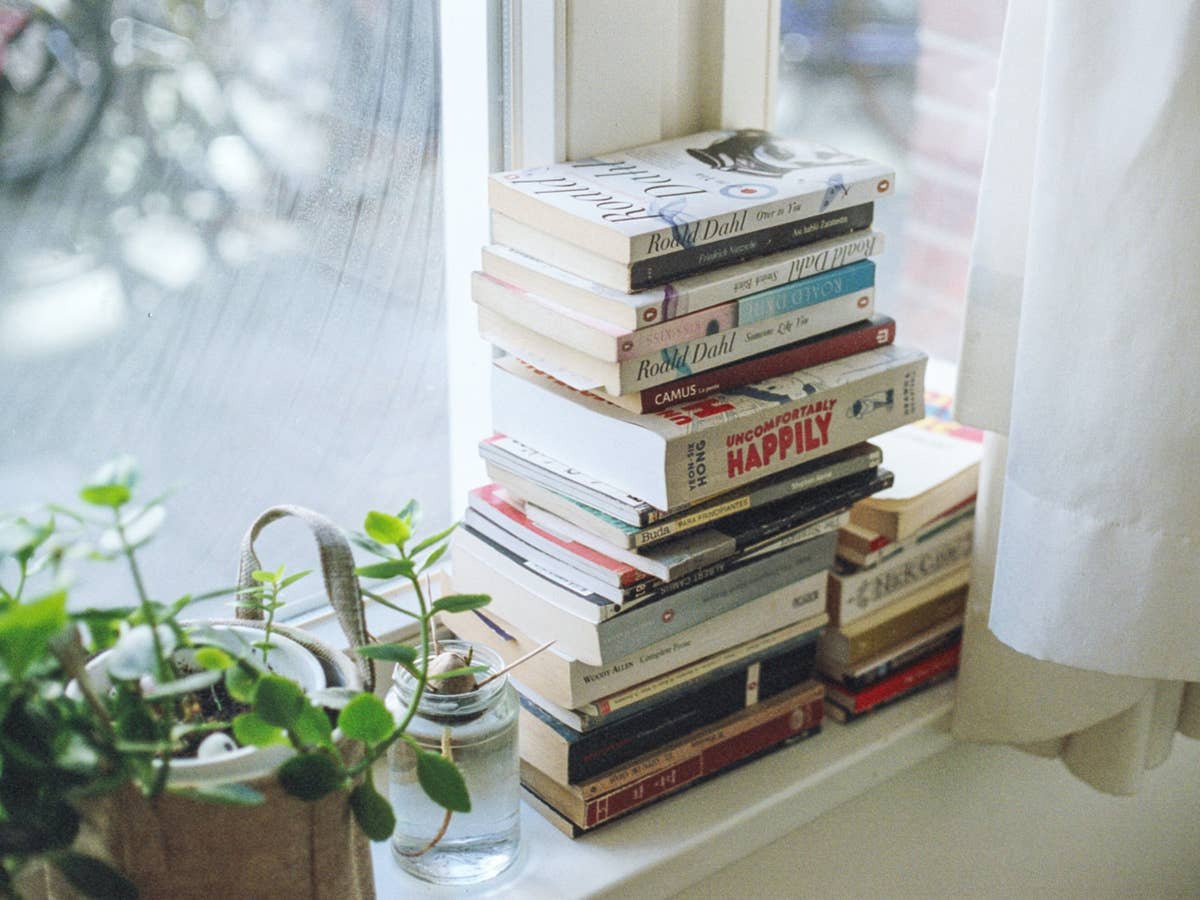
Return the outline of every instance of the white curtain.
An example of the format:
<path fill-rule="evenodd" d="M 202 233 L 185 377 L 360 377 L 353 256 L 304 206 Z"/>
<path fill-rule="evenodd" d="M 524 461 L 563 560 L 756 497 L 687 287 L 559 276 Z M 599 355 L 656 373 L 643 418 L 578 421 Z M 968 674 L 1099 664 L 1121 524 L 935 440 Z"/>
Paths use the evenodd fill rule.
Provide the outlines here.
<path fill-rule="evenodd" d="M 1010 0 L 976 229 L 956 407 L 958 420 L 988 430 L 980 489 L 974 565 L 954 730 L 963 739 L 1016 743 L 1062 758 L 1083 779 L 1109 793 L 1133 793 L 1146 768 L 1165 759 L 1176 731 L 1200 738 L 1200 478 L 1193 458 L 1200 439 L 1200 132 L 1200 1 L 1133 4 L 1111 0 Z"/>

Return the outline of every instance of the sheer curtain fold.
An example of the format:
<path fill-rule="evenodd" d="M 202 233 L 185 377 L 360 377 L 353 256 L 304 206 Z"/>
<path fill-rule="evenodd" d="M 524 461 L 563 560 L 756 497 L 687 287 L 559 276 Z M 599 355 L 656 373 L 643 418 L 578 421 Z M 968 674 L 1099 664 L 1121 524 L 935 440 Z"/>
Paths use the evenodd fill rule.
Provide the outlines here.
<path fill-rule="evenodd" d="M 1190 195 L 1200 172 L 1200 143 L 1194 136 L 1200 99 L 1200 2 L 1173 2 L 1147 10 L 1113 2 L 1010 0 L 974 242 L 959 376 L 957 418 L 988 431 L 977 512 L 976 546 L 954 731 L 962 738 L 1016 743 L 1059 754 L 1074 773 L 1103 791 L 1133 793 L 1145 769 L 1165 759 L 1175 732 L 1200 735 L 1200 689 L 1200 648 L 1200 487 L 1189 452 L 1200 438 L 1198 379 L 1200 256 L 1192 249 L 1200 227 L 1200 207 Z"/>

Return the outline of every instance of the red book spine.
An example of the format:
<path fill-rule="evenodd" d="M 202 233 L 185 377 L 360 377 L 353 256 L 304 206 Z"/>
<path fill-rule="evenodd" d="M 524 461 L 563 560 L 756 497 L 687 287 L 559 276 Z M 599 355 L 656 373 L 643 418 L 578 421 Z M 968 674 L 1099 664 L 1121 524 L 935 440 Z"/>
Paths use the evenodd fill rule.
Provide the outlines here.
<path fill-rule="evenodd" d="M 779 715 L 746 731 L 729 737 L 666 769 L 654 773 L 621 788 L 588 801 L 586 805 L 586 827 L 591 828 L 605 821 L 649 803 L 659 797 L 675 791 L 704 776 L 712 774 L 814 727 L 822 721 L 824 710 L 824 698 L 816 698 L 798 707 L 783 710 Z"/>
<path fill-rule="evenodd" d="M 896 323 L 891 317 L 881 315 L 789 346 L 685 378 L 642 390 L 640 396 L 642 413 L 658 412 L 684 400 L 691 401 L 710 394 L 774 377 L 888 344 L 894 342 Z"/>
<path fill-rule="evenodd" d="M 851 711 L 855 713 L 862 713 L 915 687 L 957 666 L 960 658 L 961 641 L 951 646 L 849 697 L 852 702 Z"/>

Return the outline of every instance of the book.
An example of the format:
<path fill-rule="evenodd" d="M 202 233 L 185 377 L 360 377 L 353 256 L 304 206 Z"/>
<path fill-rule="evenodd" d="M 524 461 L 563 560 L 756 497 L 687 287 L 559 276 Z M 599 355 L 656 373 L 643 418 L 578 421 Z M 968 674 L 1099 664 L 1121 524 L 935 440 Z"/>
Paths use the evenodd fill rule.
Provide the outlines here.
<path fill-rule="evenodd" d="M 829 590 L 829 611 L 831 623 L 838 627 L 849 624 L 902 595 L 938 578 L 940 574 L 970 561 L 974 521 L 974 506 L 967 506 L 953 516 L 938 521 L 937 525 L 897 543 L 895 552 L 877 565 L 861 568 L 839 561 L 830 573 Z"/>
<path fill-rule="evenodd" d="M 738 512 L 772 503 L 837 479 L 876 468 L 882 460 L 882 452 L 872 444 L 864 442 L 769 476 L 705 501 L 686 502 L 671 510 L 662 510 L 506 436 L 497 434 L 483 440 L 479 448 L 491 479 L 517 495 L 618 545 L 645 546 Z M 628 536 L 623 538 L 620 531 L 629 528 Z"/>
<path fill-rule="evenodd" d="M 648 415 L 636 415 L 573 389 L 510 357 L 493 364 L 493 429 L 554 458 L 566 460 L 592 476 L 665 511 L 711 497 L 863 441 L 920 418 L 925 353 L 892 344 Z"/>
<path fill-rule="evenodd" d="M 857 663 L 905 640 L 938 623 L 964 612 L 970 565 L 963 565 L 935 581 L 906 594 L 895 601 L 843 627 L 829 627 L 820 638 L 819 655 L 831 666 L 844 667 Z"/>
<path fill-rule="evenodd" d="M 826 682 L 827 710 L 830 716 L 841 722 L 848 722 L 885 705 L 894 702 L 951 677 L 957 672 L 961 648 L 960 641 L 937 652 L 922 658 L 876 683 L 857 691 L 833 682 Z"/>
<path fill-rule="evenodd" d="M 814 580 L 825 581 L 837 536 L 831 533 L 767 555 L 751 558 L 723 573 L 667 597 L 621 609 L 546 573 L 532 571 L 515 551 L 460 526 L 452 538 L 455 590 L 462 593 L 487 593 L 491 598 L 490 607 L 540 642 L 552 640 L 565 653 L 585 663 L 598 666 L 626 656 L 717 616 L 744 606 L 753 608 L 744 615 L 757 615 L 777 626 L 814 614 L 817 596 L 824 602 L 825 590 L 814 591 Z"/>
<path fill-rule="evenodd" d="M 707 371 L 872 317 L 874 313 L 874 288 L 868 288 L 854 293 L 835 296 L 806 307 L 747 325 L 741 325 L 617 362 L 606 362 L 522 326 L 486 308 L 477 309 L 480 334 L 492 344 L 538 367 L 580 390 L 603 390 L 606 397 L 638 392 L 698 372 Z"/>
<path fill-rule="evenodd" d="M 680 536 L 636 550 L 618 547 L 529 501 L 526 508 L 530 519 L 554 533 L 600 552 L 609 552 L 638 569 L 646 566 L 639 560 L 660 558 L 683 559 L 697 546 L 704 555 L 703 564 L 733 555 L 776 545 L 776 540 L 792 534 L 794 542 L 817 536 L 831 529 L 838 529 L 843 518 L 839 515 L 858 499 L 890 483 L 892 473 L 884 468 L 873 472 L 849 476 L 771 505 L 735 514 L 698 529 L 685 532 Z"/>
<path fill-rule="evenodd" d="M 975 496 L 978 480 L 979 462 L 982 456 L 982 434 L 980 430 L 960 425 L 949 418 L 950 397 L 930 392 L 926 396 L 926 415 L 921 420 L 880 437 L 877 443 L 883 448 L 885 457 L 897 473 L 897 481 L 892 487 L 856 506 L 851 515 L 851 522 L 877 532 L 893 540 L 902 540 L 942 513 Z"/>
<path fill-rule="evenodd" d="M 794 222 L 867 204 L 892 193 L 895 175 L 889 166 L 820 144 L 781 138 L 759 130 L 704 132 L 591 158 L 492 174 L 489 179 L 489 205 L 494 211 L 617 262 L 632 263 L 739 242 L 756 244 L 747 256 L 787 247 L 786 243 L 762 244 L 762 235 Z M 723 258 L 713 265 L 727 265 L 737 259 Z"/>
<path fill-rule="evenodd" d="M 538 705 L 534 698 L 522 693 L 519 727 L 521 757 L 555 780 L 564 783 L 577 783 L 598 775 L 735 712 L 758 703 L 812 678 L 816 648 L 816 639 L 781 650 L 732 673 L 684 693 L 666 699 L 632 715 L 586 732 L 575 731 Z"/>
<path fill-rule="evenodd" d="M 949 519 L 965 511 L 973 511 L 976 497 L 972 496 L 927 523 L 903 541 L 895 541 L 874 530 L 849 522 L 839 530 L 838 558 L 858 568 L 866 568 L 876 565 L 898 553 L 906 544 L 938 529 Z"/>
<path fill-rule="evenodd" d="M 818 667 L 822 675 L 828 680 L 840 683 L 849 690 L 856 691 L 876 683 L 912 662 L 934 652 L 939 651 L 961 640 L 963 615 L 955 615 L 865 660 L 845 667 L 832 665 L 818 655 Z"/>
<path fill-rule="evenodd" d="M 634 262 L 619 262 L 542 230 L 523 224 L 494 211 L 490 213 L 491 240 L 602 285 L 627 293 L 639 292 L 692 276 L 708 273 L 784 250 L 802 248 L 870 228 L 875 213 L 871 202 L 840 211 L 825 213 L 774 226 L 750 236 L 736 236 L 699 248 L 686 248 L 666 255 Z"/>
<path fill-rule="evenodd" d="M 881 254 L 885 246 L 882 233 L 866 229 L 687 277 L 631 294 L 603 285 L 498 243 L 482 250 L 482 272 L 529 293 L 626 332 L 650 328 L 775 287 L 784 285 Z"/>
<path fill-rule="evenodd" d="M 779 623 L 752 618 L 753 604 L 723 614 L 608 665 L 593 666 L 572 658 L 554 645 L 523 663 L 520 668 L 520 682 L 560 706 L 576 709 L 657 678 L 748 641 L 772 634 L 805 632 L 820 628 L 828 621 L 824 608 L 824 578 L 814 578 L 810 588 L 819 596 L 817 600 L 801 599 L 806 608 L 809 602 L 821 604 L 817 613 L 794 621 Z M 442 623 L 461 638 L 491 647 L 508 663 L 539 647 L 540 642 L 525 634 L 493 612 L 476 611 L 465 613 L 438 613 Z"/>
<path fill-rule="evenodd" d="M 628 394 L 616 395 L 601 392 L 598 396 L 634 413 L 657 412 L 685 402 L 693 402 L 708 395 L 728 391 L 749 384 L 774 378 L 791 372 L 893 343 L 896 329 L 894 320 L 887 316 L 876 315 L 837 329 L 721 366 Z"/>
<path fill-rule="evenodd" d="M 769 748 L 798 737 L 818 733 L 824 715 L 823 686 L 811 680 L 774 697 L 733 714 L 599 776 L 576 785 L 561 784 L 522 759 L 521 782 L 576 825 L 588 829 L 639 808 L 703 778 L 726 769 Z"/>
<path fill-rule="evenodd" d="M 560 706 L 526 684 L 514 673 L 513 679 L 520 691 L 543 710 L 574 731 L 587 732 L 645 711 L 686 693 L 697 690 L 714 681 L 732 676 L 748 679 L 755 664 L 770 656 L 816 641 L 827 619 L 823 615 L 739 643 L 657 677 L 613 693 L 574 709 Z"/>
<path fill-rule="evenodd" d="M 869 259 L 861 261 L 721 304 L 641 330 L 626 331 L 563 306 L 481 272 L 472 273 L 472 297 L 477 304 L 526 329 L 601 361 L 613 363 L 637 359 L 743 326 L 770 320 L 846 295 L 874 296 L 875 266 Z"/>

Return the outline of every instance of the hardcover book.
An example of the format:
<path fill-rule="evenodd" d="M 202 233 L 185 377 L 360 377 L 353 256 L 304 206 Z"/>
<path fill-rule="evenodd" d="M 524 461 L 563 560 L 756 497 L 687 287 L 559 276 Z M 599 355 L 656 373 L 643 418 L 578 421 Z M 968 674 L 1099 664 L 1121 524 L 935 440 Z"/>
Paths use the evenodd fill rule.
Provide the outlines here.
<path fill-rule="evenodd" d="M 601 536 L 610 536 L 610 543 L 641 547 L 745 510 L 761 507 L 844 477 L 876 469 L 882 460 L 882 453 L 872 443 L 861 443 L 753 482 L 706 501 L 684 504 L 666 512 L 504 435 L 495 435 L 480 442 L 480 453 L 486 461 L 489 476 L 517 496 Z M 597 524 L 575 512 L 584 507 L 587 516 L 608 518 Z M 639 533 L 635 538 L 622 538 L 619 532 L 623 527 Z"/>
<path fill-rule="evenodd" d="M 669 282 L 631 295 L 579 276 L 574 271 L 553 266 L 541 260 L 497 243 L 482 249 L 482 271 L 503 282 L 588 317 L 614 326 L 620 333 L 647 329 L 770 289 L 776 288 L 881 254 L 885 243 L 882 233 L 870 230 L 852 233 Z"/>
<path fill-rule="evenodd" d="M 667 674 L 749 641 L 769 635 L 793 635 L 819 629 L 828 621 L 824 609 L 824 576 L 814 576 L 808 588 L 818 594 L 819 613 L 782 624 L 756 617 L 754 602 L 730 611 L 607 665 L 593 666 L 574 659 L 554 645 L 521 664 L 520 681 L 554 703 L 569 709 L 576 709 L 659 678 Z M 491 611 L 463 613 L 439 613 L 439 620 L 459 637 L 491 647 L 507 662 L 512 662 L 540 646 L 539 642 Z"/>
<path fill-rule="evenodd" d="M 639 808 L 774 747 L 818 731 L 824 715 L 823 688 L 819 682 L 810 681 L 697 730 L 662 748 L 579 784 L 562 784 L 523 760 L 521 766 L 522 783 L 581 829 L 589 829 Z"/>
<path fill-rule="evenodd" d="M 781 138 L 759 130 L 744 129 L 739 131 L 707 132 L 595 157 L 491 175 L 489 185 L 489 205 L 498 213 L 618 262 L 631 263 L 737 240 L 750 241 L 759 234 L 801 220 L 870 203 L 891 193 L 895 175 L 892 167 L 825 145 Z M 757 255 L 775 247 L 757 246 L 751 252 Z M 735 260 L 725 258 L 715 264 L 724 266 Z"/>
<path fill-rule="evenodd" d="M 825 582 L 837 535 L 831 533 L 767 555 L 751 558 L 722 574 L 681 592 L 622 609 L 545 573 L 533 572 L 513 549 L 492 542 L 466 528 L 457 529 L 452 539 L 454 589 L 461 593 L 486 593 L 492 597 L 490 607 L 540 642 L 553 641 L 564 652 L 585 663 L 598 666 L 629 655 L 722 614 L 746 606 L 777 627 L 813 615 L 818 596 L 824 603 L 825 589 L 813 590 L 814 579 Z"/>
<path fill-rule="evenodd" d="M 478 308 L 479 334 L 492 344 L 552 374 L 579 390 L 603 389 L 607 395 L 616 396 L 638 392 L 700 372 L 705 372 L 870 318 L 874 315 L 874 288 L 867 288 L 853 293 L 834 296 L 760 322 L 737 326 L 616 362 L 607 362 L 522 326 L 504 316 L 482 307 Z"/>
<path fill-rule="evenodd" d="M 857 691 L 876 683 L 893 674 L 900 669 L 921 658 L 944 649 L 961 640 L 963 615 L 955 615 L 871 657 L 849 666 L 834 666 L 819 657 L 818 668 L 826 679 L 841 684 L 848 690 Z"/>
<path fill-rule="evenodd" d="M 664 511 L 711 497 L 869 439 L 920 418 L 925 353 L 892 344 L 649 415 L 636 415 L 573 389 L 510 357 L 493 365 L 493 415 L 495 429 L 556 459 L 570 460 L 579 469 Z"/>
<path fill-rule="evenodd" d="M 577 783 L 600 774 L 719 719 L 774 696 L 811 678 L 816 649 L 815 640 L 773 653 L 743 669 L 710 681 L 688 692 L 665 699 L 634 714 L 584 733 L 568 727 L 526 694 L 521 694 L 520 733 L 521 757 L 560 783 Z"/>

